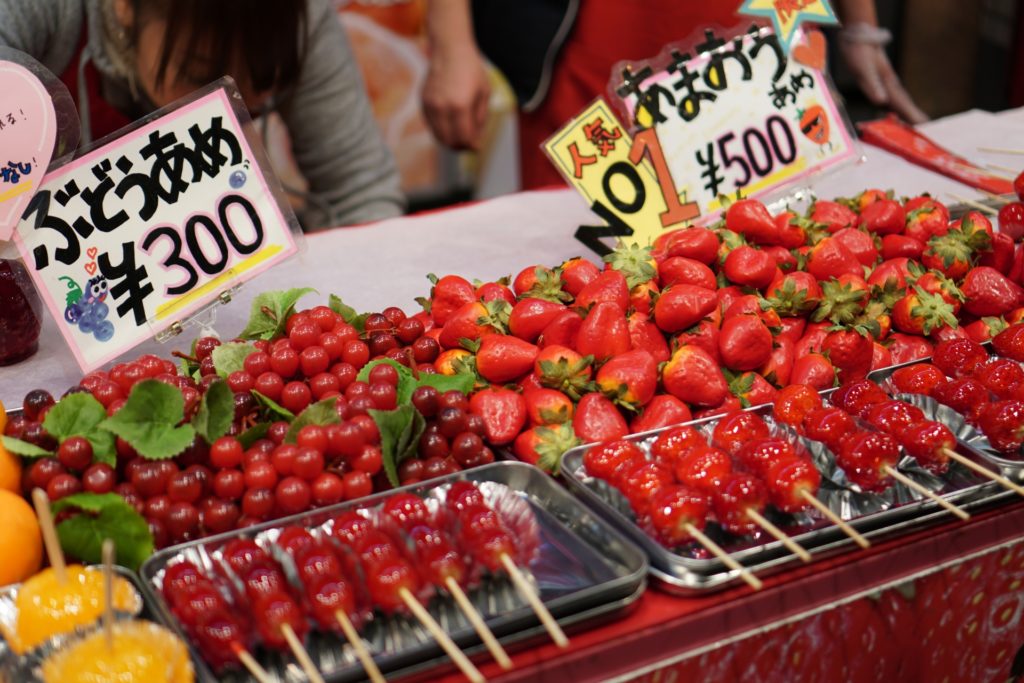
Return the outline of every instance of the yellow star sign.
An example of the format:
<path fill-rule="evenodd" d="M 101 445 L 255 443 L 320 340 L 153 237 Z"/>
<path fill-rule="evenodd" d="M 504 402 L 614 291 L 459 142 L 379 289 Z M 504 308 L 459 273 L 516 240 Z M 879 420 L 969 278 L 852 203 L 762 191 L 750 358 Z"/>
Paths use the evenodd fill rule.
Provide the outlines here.
<path fill-rule="evenodd" d="M 797 28 L 804 22 L 808 21 L 819 24 L 838 24 L 839 22 L 828 0 L 746 0 L 737 13 L 754 16 L 770 17 L 776 32 L 788 53 Z"/>

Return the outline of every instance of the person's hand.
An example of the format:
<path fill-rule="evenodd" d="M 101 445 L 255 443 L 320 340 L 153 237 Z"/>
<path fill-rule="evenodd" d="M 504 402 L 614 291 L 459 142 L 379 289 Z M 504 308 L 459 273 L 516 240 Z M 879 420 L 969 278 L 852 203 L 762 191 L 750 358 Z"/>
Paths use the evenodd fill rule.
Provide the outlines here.
<path fill-rule="evenodd" d="M 889 108 L 909 123 L 917 125 L 930 119 L 915 103 L 900 81 L 885 52 L 883 45 L 854 39 L 844 39 L 841 35 L 839 46 L 844 59 L 854 76 L 861 90 L 870 101 L 877 106 Z"/>
<path fill-rule="evenodd" d="M 424 113 L 431 130 L 440 142 L 454 149 L 478 149 L 487 118 L 491 87 L 485 65 L 474 45 L 454 51 L 436 50 L 431 57 L 428 72 L 421 94 Z"/>

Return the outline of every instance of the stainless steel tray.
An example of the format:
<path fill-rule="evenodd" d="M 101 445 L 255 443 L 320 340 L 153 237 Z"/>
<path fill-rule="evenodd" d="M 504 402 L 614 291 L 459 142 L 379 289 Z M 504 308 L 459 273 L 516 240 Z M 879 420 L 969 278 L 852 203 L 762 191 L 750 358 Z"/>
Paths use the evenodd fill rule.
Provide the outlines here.
<path fill-rule="evenodd" d="M 973 434 L 966 442 L 991 463 L 997 466 L 1005 476 L 1016 481 L 1024 481 L 1024 452 L 1017 457 L 999 452 L 992 448 L 988 439 L 978 430 L 972 428 Z M 936 403 L 935 411 L 939 419 L 952 427 L 952 424 L 967 424 L 966 418 L 958 412 L 947 406 L 939 404 L 925 395 L 905 394 L 899 397 L 920 407 L 925 403 L 930 402 Z M 901 368 L 931 362 L 930 357 L 878 370 L 868 376 L 891 394 L 895 395 L 899 392 L 890 381 L 893 373 Z M 984 344 L 991 356 L 998 357 L 990 344 Z"/>
<path fill-rule="evenodd" d="M 45 658 L 74 640 L 81 635 L 99 627 L 99 622 L 92 626 L 67 635 L 56 637 L 23 655 L 17 655 L 9 649 L 4 639 L 0 635 L 0 681 L 8 681 L 20 683 L 42 683 L 40 666 Z M 131 583 L 141 599 L 141 611 L 136 615 L 118 614 L 118 618 L 130 618 L 135 617 L 159 623 L 158 613 L 149 595 L 143 588 L 138 575 L 126 568 L 115 565 L 113 569 L 116 574 Z M 0 610 L 13 609 L 12 601 L 16 596 L 21 584 L 14 584 L 0 587 Z"/>
<path fill-rule="evenodd" d="M 158 551 L 142 568 L 143 585 L 163 622 L 183 635 L 183 630 L 171 614 L 159 591 L 164 566 L 178 558 L 188 558 L 203 565 L 227 542 L 238 537 L 257 538 L 259 543 L 274 537 L 274 530 L 287 525 L 318 527 L 345 510 L 373 506 L 399 490 L 422 494 L 460 479 L 505 487 L 528 505 L 539 531 L 538 553 L 528 568 L 546 605 L 565 629 L 585 629 L 628 608 L 641 594 L 645 586 L 648 565 L 643 553 L 541 471 L 523 463 L 501 462 L 346 503 Z M 371 619 L 363 634 L 380 668 L 389 678 L 450 664 L 436 643 L 415 623 L 396 617 Z M 492 579 L 470 595 L 499 640 L 510 645 L 523 645 L 545 634 L 532 612 L 504 580 Z M 337 635 L 316 633 L 308 643 L 311 655 L 327 681 L 348 681 L 365 677 L 349 646 Z M 470 655 L 486 652 L 469 624 L 447 601 L 433 600 L 429 610 Z M 305 680 L 293 661 L 259 649 L 255 654 L 264 666 L 280 680 Z M 230 673 L 218 678 L 197 655 L 197 678 L 206 681 L 242 681 L 245 676 Z"/>
<path fill-rule="evenodd" d="M 570 488 L 586 502 L 642 548 L 650 559 L 652 576 L 664 590 L 682 595 L 727 588 L 740 582 L 739 572 L 731 571 L 695 543 L 674 550 L 667 548 L 648 535 L 638 524 L 625 497 L 608 483 L 587 476 L 581 460 L 591 444 L 572 449 L 563 455 L 562 472 Z M 767 420 L 775 434 L 798 441 L 809 453 L 823 475 L 819 499 L 866 537 L 877 539 L 950 519 L 950 515 L 936 504 L 901 486 L 893 486 L 883 495 L 863 493 L 849 484 L 835 466 L 834 456 L 820 444 L 805 439 Z M 972 509 L 1015 495 L 954 462 L 942 480 L 917 467 L 912 459 L 904 457 L 900 463 L 901 471 L 962 508 Z M 738 538 L 725 533 L 714 523 L 709 523 L 707 531 L 733 558 L 760 577 L 803 563 L 779 542 L 768 536 Z M 767 515 L 817 560 L 857 547 L 842 531 L 814 512 L 788 515 L 775 511 Z M 627 436 L 647 451 L 656 437 L 667 428 Z M 960 441 L 957 451 L 975 460 L 983 460 L 965 441 Z M 708 431 L 720 417 L 712 417 L 686 423 Z M 770 419 L 771 405 L 761 405 L 748 410 Z"/>

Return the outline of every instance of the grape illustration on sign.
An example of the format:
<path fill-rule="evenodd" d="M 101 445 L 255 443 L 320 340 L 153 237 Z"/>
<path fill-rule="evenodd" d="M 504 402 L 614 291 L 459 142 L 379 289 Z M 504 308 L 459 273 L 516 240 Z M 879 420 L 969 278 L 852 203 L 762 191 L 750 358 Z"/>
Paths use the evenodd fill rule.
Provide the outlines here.
<path fill-rule="evenodd" d="M 798 35 L 797 29 L 805 22 L 826 25 L 835 25 L 839 22 L 828 0 L 745 0 L 738 13 L 755 17 L 765 17 L 771 20 L 776 33 L 787 52 L 792 48 L 794 37 Z"/>

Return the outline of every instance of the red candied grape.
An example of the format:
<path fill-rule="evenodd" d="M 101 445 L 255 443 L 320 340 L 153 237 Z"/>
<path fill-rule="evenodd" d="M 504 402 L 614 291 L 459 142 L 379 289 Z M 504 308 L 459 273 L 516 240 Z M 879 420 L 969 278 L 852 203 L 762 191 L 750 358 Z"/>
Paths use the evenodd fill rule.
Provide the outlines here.
<path fill-rule="evenodd" d="M 44 415 L 45 411 L 55 404 L 53 396 L 47 391 L 40 389 L 30 391 L 24 398 L 22 404 L 23 414 L 27 420 L 35 422 L 41 421 Z"/>
<path fill-rule="evenodd" d="M 86 469 L 82 475 L 82 481 L 83 487 L 86 492 L 99 494 L 111 492 L 114 488 L 116 475 L 114 469 L 107 464 L 103 463 L 96 463 Z"/>
<path fill-rule="evenodd" d="M 245 485 L 249 489 L 271 489 L 277 484 L 278 478 L 278 473 L 274 466 L 270 463 L 255 463 L 245 469 L 244 474 Z"/>
<path fill-rule="evenodd" d="M 358 424 L 352 421 L 346 421 L 330 430 L 328 434 L 329 446 L 328 450 L 331 455 L 337 457 L 352 458 L 356 457 L 367 442 L 366 436 Z"/>
<path fill-rule="evenodd" d="M 437 457 L 431 457 L 424 460 L 424 479 L 430 479 L 442 476 L 450 471 L 446 463 L 446 459 Z"/>
<path fill-rule="evenodd" d="M 431 337 L 424 336 L 419 338 L 412 344 L 413 356 L 417 363 L 433 363 L 440 353 L 440 346 L 438 342 Z"/>
<path fill-rule="evenodd" d="M 217 377 L 216 368 L 212 356 L 205 358 L 200 362 L 199 370 L 202 377 L 210 377 L 215 378 Z M 121 386 L 126 392 L 130 390 L 132 382 L 131 378 L 127 376 L 127 370 L 122 377 Z"/>
<path fill-rule="evenodd" d="M 57 475 L 66 473 L 66 469 L 54 458 L 44 458 L 34 462 L 29 469 L 28 480 L 33 488 L 40 488 L 45 489 L 51 479 Z"/>
<path fill-rule="evenodd" d="M 397 386 L 399 379 L 398 371 L 392 366 L 386 363 L 381 363 L 376 365 L 370 370 L 368 378 L 371 385 L 376 384 L 385 384 L 393 386 Z"/>
<path fill-rule="evenodd" d="M 470 408 L 467 396 L 460 391 L 456 390 L 450 390 L 440 394 L 439 403 L 442 409 L 450 407 L 459 409 L 464 412 L 468 412 Z"/>
<path fill-rule="evenodd" d="M 375 421 L 367 415 L 362 416 L 355 416 L 351 418 L 351 422 L 357 425 L 363 432 L 366 443 L 380 444 L 380 434 Z"/>
<path fill-rule="evenodd" d="M 296 440 L 297 446 L 313 448 L 322 452 L 326 450 L 328 443 L 328 439 L 326 431 L 324 427 L 319 425 L 310 424 L 302 427 L 299 431 Z"/>
<path fill-rule="evenodd" d="M 372 357 L 382 356 L 392 349 L 398 348 L 399 343 L 395 336 L 386 332 L 379 332 L 371 336 L 369 342 L 369 351 Z"/>
<path fill-rule="evenodd" d="M 349 402 L 349 411 L 353 417 L 358 416 L 367 416 L 369 410 L 373 410 L 377 408 L 375 402 L 367 396 L 359 396 Z"/>
<path fill-rule="evenodd" d="M 478 435 L 472 432 L 464 432 L 457 435 L 452 442 L 451 447 L 451 453 L 453 457 L 458 463 L 464 467 L 469 467 L 481 453 L 484 446 L 483 439 Z"/>
<path fill-rule="evenodd" d="M 200 479 L 194 472 L 182 471 L 174 474 L 171 478 L 167 488 L 167 492 L 170 499 L 174 502 L 196 503 L 202 495 L 203 485 Z"/>
<path fill-rule="evenodd" d="M 353 469 L 365 472 L 371 476 L 376 474 L 381 470 L 382 464 L 382 454 L 379 446 L 367 444 L 361 450 L 358 456 L 351 461 L 351 465 Z"/>
<path fill-rule="evenodd" d="M 345 398 L 350 401 L 356 398 L 365 397 L 369 395 L 369 384 L 360 380 L 355 380 L 346 387 L 344 394 Z"/>
<path fill-rule="evenodd" d="M 243 449 L 241 444 L 235 437 L 225 436 L 216 440 L 210 448 L 209 455 L 210 464 L 214 467 L 220 469 L 232 468 L 237 467 L 241 464 L 243 456 Z"/>
<path fill-rule="evenodd" d="M 388 384 L 371 384 L 369 391 L 369 396 L 378 410 L 394 410 L 397 406 L 397 396 L 396 387 Z"/>
<path fill-rule="evenodd" d="M 323 348 L 327 354 L 329 359 L 332 363 L 338 361 L 342 356 L 344 348 L 345 342 L 340 336 L 329 331 L 321 334 L 318 340 L 318 345 Z"/>
<path fill-rule="evenodd" d="M 399 465 L 398 472 L 399 479 L 402 484 L 414 483 L 423 479 L 423 461 L 418 458 L 410 458 L 405 460 Z"/>
<path fill-rule="evenodd" d="M 145 503 L 144 515 L 148 517 L 160 520 L 165 520 L 170 510 L 171 502 L 170 498 L 166 494 L 149 498 Z"/>
<path fill-rule="evenodd" d="M 466 430 L 466 413 L 461 408 L 455 407 L 446 407 L 441 409 L 437 417 L 440 433 L 444 436 L 449 439 L 453 438 L 460 433 Z"/>
<path fill-rule="evenodd" d="M 204 510 L 202 516 L 202 526 L 210 533 L 222 533 L 233 529 L 241 514 L 237 505 L 228 501 L 216 499 L 211 499 L 209 504 Z"/>
<path fill-rule="evenodd" d="M 309 381 L 310 389 L 314 399 L 321 400 L 332 394 L 339 394 L 341 390 L 341 384 L 337 377 L 330 373 L 326 372 L 322 372 L 313 376 Z"/>
<path fill-rule="evenodd" d="M 48 434 L 40 423 L 30 423 L 25 429 L 22 438 L 26 441 L 43 449 L 49 451 L 54 451 L 57 447 L 57 441 L 49 434 Z"/>
<path fill-rule="evenodd" d="M 418 412 L 426 418 L 430 418 L 435 416 L 440 408 L 440 404 L 439 400 L 440 394 L 436 388 L 428 385 L 421 385 L 414 390 L 411 397 L 411 402 Z"/>
<path fill-rule="evenodd" d="M 151 518 L 146 518 L 146 522 L 149 528 L 151 536 L 153 540 L 154 546 L 158 550 L 168 546 L 170 542 L 170 538 L 163 521 Z"/>
<path fill-rule="evenodd" d="M 331 374 L 338 378 L 339 382 L 339 391 L 344 391 L 356 378 L 358 371 L 351 363 L 345 362 L 334 363 L 330 370 Z"/>
<path fill-rule="evenodd" d="M 450 452 L 449 444 L 447 439 L 443 435 L 436 431 L 425 431 L 421 437 L 419 442 L 418 451 L 419 455 L 424 458 L 443 458 L 448 456 Z"/>
<path fill-rule="evenodd" d="M 330 330 L 337 324 L 339 317 L 336 313 L 327 306 L 319 305 L 309 310 L 307 314 L 310 320 L 317 325 L 320 329 L 325 331 Z"/>
<path fill-rule="evenodd" d="M 271 424 L 268 430 L 267 435 L 268 439 L 275 444 L 282 444 L 290 428 L 289 423 L 284 421 L 276 421 Z"/>
<path fill-rule="evenodd" d="M 116 401 L 125 398 L 125 394 L 119 385 L 109 380 L 102 380 L 92 392 L 95 398 L 106 408 L 107 408 Z"/>
<path fill-rule="evenodd" d="M 199 511 L 194 505 L 184 502 L 172 503 L 164 524 L 171 539 L 177 542 L 193 539 L 198 533 L 200 521 Z"/>
<path fill-rule="evenodd" d="M 312 323 L 300 323 L 292 328 L 289 333 L 288 337 L 293 347 L 300 351 L 310 347 L 318 341 L 321 331 L 319 327 Z"/>
<path fill-rule="evenodd" d="M 49 482 L 46 487 L 46 492 L 48 497 L 51 501 L 55 501 L 70 495 L 78 493 L 82 491 L 82 484 L 77 478 L 70 474 L 62 473 L 54 476 Z"/>
<path fill-rule="evenodd" d="M 366 343 L 359 340 L 351 340 L 345 344 L 342 356 L 342 360 L 347 363 L 358 369 L 362 368 L 368 361 L 370 357 L 370 350 Z"/>
<path fill-rule="evenodd" d="M 278 507 L 285 514 L 294 514 L 302 512 L 308 509 L 312 498 L 311 489 L 307 482 L 295 476 L 290 476 L 280 481 L 277 485 L 275 495 Z"/>
<path fill-rule="evenodd" d="M 270 367 L 271 371 L 283 377 L 291 377 L 297 373 L 299 365 L 299 355 L 293 348 L 287 347 L 281 347 L 274 350 L 270 355 Z"/>
<path fill-rule="evenodd" d="M 369 335 L 375 332 L 381 332 L 389 330 L 393 328 L 393 324 L 382 313 L 371 313 L 365 318 L 364 325 L 365 332 Z"/>
<path fill-rule="evenodd" d="M 129 480 L 140 496 L 148 498 L 167 492 L 172 473 L 162 467 L 160 463 L 154 462 L 142 462 L 134 471 Z"/>
<path fill-rule="evenodd" d="M 252 394 L 247 391 L 242 393 L 235 393 L 233 398 L 234 404 L 234 420 L 239 423 L 247 416 L 256 410 L 258 406 L 256 401 Z M 234 428 L 239 425 L 233 425 Z"/>
<path fill-rule="evenodd" d="M 240 499 L 245 490 L 245 481 L 243 473 L 236 469 L 225 469 L 218 472 L 215 476 L 213 482 L 213 490 L 215 495 L 222 499 L 232 501 Z"/>
<path fill-rule="evenodd" d="M 93 455 L 93 449 L 91 444 L 85 437 L 79 436 L 73 436 L 66 439 L 59 447 L 57 451 L 57 455 L 58 459 L 67 469 L 80 472 L 84 470 L 92 463 Z"/>
<path fill-rule="evenodd" d="M 280 401 L 285 384 L 280 374 L 272 371 L 265 372 L 257 376 L 254 383 L 254 389 L 265 396 L 276 402 Z"/>
<path fill-rule="evenodd" d="M 332 328 L 331 332 L 341 338 L 344 343 L 352 340 L 358 340 L 360 333 L 352 325 L 343 321 L 340 321 Z"/>
<path fill-rule="evenodd" d="M 292 470 L 295 458 L 298 453 L 298 446 L 291 444 L 283 444 L 276 447 L 271 456 L 271 461 L 278 475 L 285 476 L 292 474 Z"/>
<path fill-rule="evenodd" d="M 406 313 L 400 308 L 392 306 L 384 309 L 381 313 L 384 317 L 392 326 L 396 326 L 406 319 Z"/>
<path fill-rule="evenodd" d="M 354 470 L 344 474 L 342 479 L 344 491 L 344 500 L 352 500 L 370 495 L 373 491 L 373 487 L 372 480 L 367 473 L 358 470 Z"/>
<path fill-rule="evenodd" d="M 311 377 L 320 373 L 326 372 L 330 366 L 330 359 L 326 351 L 322 346 L 313 345 L 303 349 L 300 354 L 300 367 L 303 375 L 307 377 Z"/>
<path fill-rule="evenodd" d="M 221 341 L 215 337 L 205 336 L 196 340 L 194 351 L 195 356 L 198 360 L 202 360 L 210 356 L 215 348 L 221 345 Z"/>
<path fill-rule="evenodd" d="M 415 318 L 405 318 L 396 325 L 396 335 L 401 342 L 407 345 L 412 344 L 424 333 L 424 326 L 422 322 Z"/>

